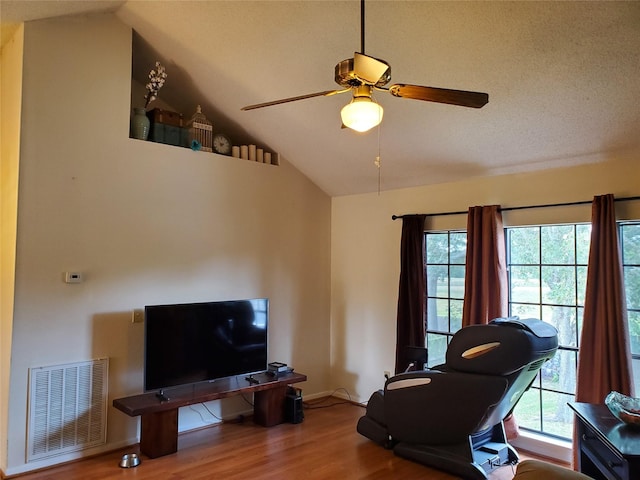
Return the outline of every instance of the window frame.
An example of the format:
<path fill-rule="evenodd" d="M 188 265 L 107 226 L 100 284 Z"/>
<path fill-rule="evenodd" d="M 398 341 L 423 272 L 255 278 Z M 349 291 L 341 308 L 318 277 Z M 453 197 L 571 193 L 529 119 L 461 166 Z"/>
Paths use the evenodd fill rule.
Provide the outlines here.
<path fill-rule="evenodd" d="M 573 413 L 568 409 L 567 402 L 575 401 L 575 390 L 577 378 L 578 355 L 584 306 L 584 291 L 586 287 L 586 275 L 588 260 L 588 249 L 579 243 L 579 232 L 590 239 L 591 224 L 586 222 L 519 226 L 504 226 L 506 259 L 508 282 L 508 315 L 526 316 L 531 315 L 555 326 L 559 332 L 559 348 L 553 360 L 554 364 L 553 368 L 542 368 L 516 407 L 516 418 L 520 418 L 519 427 L 524 430 L 563 440 L 570 440 L 572 433 Z M 515 295 L 516 286 L 514 278 L 516 269 L 527 267 L 537 271 L 537 300 L 526 302 Z M 554 271 L 572 272 L 568 275 L 573 282 L 570 301 L 566 295 L 560 299 L 544 294 L 544 287 L 549 284 L 549 279 L 545 272 Z M 532 246 L 526 253 L 535 260 L 514 262 L 513 239 L 517 233 L 527 230 L 538 232 L 531 237 L 537 238 L 537 247 Z M 571 241 L 565 241 L 562 253 L 569 255 L 558 258 L 546 253 L 549 245 L 562 243 L 562 238 L 568 237 Z M 538 411 L 518 415 L 518 411 L 531 396 L 537 397 L 536 404 Z M 562 377 L 563 370 L 561 366 L 562 362 L 571 364 L 568 378 Z M 547 237 L 546 232 L 551 232 L 562 237 L 553 243 Z M 562 312 L 558 321 L 563 323 L 557 324 L 552 320 L 558 312 Z M 569 329 L 570 336 L 566 334 L 567 311 L 569 324 L 574 323 Z M 523 313 L 522 306 L 527 311 L 537 310 L 537 313 Z M 532 428 L 530 422 L 538 422 L 537 428 Z M 521 258 L 528 256 L 518 252 L 517 256 Z M 557 380 L 559 387 L 551 386 Z M 544 377 L 551 377 L 546 382 Z M 563 381 L 566 388 L 562 388 Z"/>
<path fill-rule="evenodd" d="M 428 354 L 427 367 L 433 367 L 445 362 L 444 355 L 452 337 L 458 329 L 451 331 L 452 320 L 451 316 L 452 308 L 452 302 L 459 302 L 460 310 L 459 322 L 461 327 L 462 313 L 462 304 L 464 297 L 464 276 L 466 249 L 466 230 L 458 229 L 450 229 L 452 230 L 424 231 L 425 265 L 425 344 Z M 446 266 L 447 272 L 447 296 L 430 295 L 428 271 L 430 265 L 436 267 Z M 447 262 L 430 262 L 428 235 L 447 235 Z M 438 302 L 447 302 L 447 320 L 448 330 L 428 328 L 433 322 L 429 320 L 429 312 L 434 310 L 429 300 L 436 302 L 435 312 L 439 311 L 437 307 Z M 465 253 L 462 257 L 462 262 L 451 263 L 452 254 L 451 241 L 452 236 L 460 236 L 464 234 Z M 463 277 L 462 294 L 456 297 L 451 297 L 451 267 L 462 269 Z M 440 354 L 434 355 L 433 344 Z"/>
<path fill-rule="evenodd" d="M 444 362 L 442 353 L 433 358 L 430 347 L 434 340 L 444 337 L 446 341 L 445 351 L 452 337 L 458 329 L 451 331 L 451 308 L 447 312 L 447 323 L 449 331 L 431 328 L 428 314 L 430 300 L 452 302 L 450 275 L 447 291 L 448 298 L 437 295 L 430 295 L 428 284 L 429 280 L 429 265 L 446 266 L 449 274 L 452 266 L 459 267 L 459 263 L 451 264 L 450 239 L 450 234 L 467 234 L 466 229 L 450 229 L 448 230 L 425 230 L 424 234 L 425 246 L 425 344 L 429 350 L 427 367 L 432 367 Z M 549 305 L 556 306 L 575 308 L 576 314 L 576 328 L 574 346 L 568 345 L 559 345 L 559 352 L 571 352 L 575 357 L 574 363 L 577 376 L 577 363 L 584 306 L 584 292 L 581 301 L 578 289 L 582 287 L 576 279 L 575 296 L 576 300 L 576 305 Z M 568 395 L 575 399 L 575 391 L 568 392 L 547 387 L 542 388 L 541 374 L 534 381 L 534 387 L 539 395 L 538 403 L 540 410 L 540 430 L 523 427 L 525 430 L 551 438 L 555 438 L 565 441 L 567 436 L 554 434 L 544 430 L 544 418 L 542 410 L 542 395 L 546 392 L 551 394 Z M 447 263 L 430 263 L 427 255 L 429 235 L 441 235 L 446 233 L 449 237 L 448 245 Z M 573 223 L 530 225 L 532 226 L 505 226 L 505 248 L 507 252 L 508 278 L 509 285 L 508 306 L 509 316 L 512 311 L 512 303 L 523 303 L 511 301 L 511 290 L 512 272 L 510 266 L 509 233 L 510 229 L 525 228 L 543 228 L 564 225 L 573 227 L 574 231 L 581 225 L 590 225 L 590 222 L 571 222 Z M 640 221 L 617 221 L 619 240 L 623 260 L 624 258 L 624 241 L 622 233 L 623 228 L 630 225 L 634 228 L 640 228 Z M 640 351 L 631 353 L 635 383 L 640 386 Z M 631 299 L 627 298 L 627 310 L 640 315 L 640 299 L 637 308 L 630 303 Z M 586 263 L 578 263 L 577 252 L 574 264 L 569 265 L 576 269 L 580 267 L 586 270 L 588 263 L 588 248 Z M 543 302 L 541 292 L 539 305 L 540 311 L 538 318 L 543 318 L 542 306 L 547 304 Z M 623 269 L 631 267 L 640 269 L 640 264 L 633 263 L 627 264 L 623 263 Z M 541 273 L 543 263 L 540 257 L 538 265 Z M 574 242 L 578 241 L 578 235 L 574 235 Z M 574 253 L 579 247 L 574 243 Z M 467 266 L 463 262 L 462 269 Z M 576 271 L 576 278 L 580 275 Z M 538 242 L 543 242 L 541 237 Z M 542 277 L 539 284 L 542 285 Z"/>
<path fill-rule="evenodd" d="M 631 262 L 627 263 L 625 252 L 625 242 L 624 229 L 629 228 L 640 229 L 640 220 L 626 220 L 624 221 L 618 221 L 618 232 L 622 263 L 625 287 L 626 304 L 629 337 L 630 343 L 632 367 L 632 374 L 634 378 L 634 382 L 636 387 L 636 394 L 640 389 L 640 338 L 638 338 L 636 349 L 633 348 L 636 343 L 631 334 L 632 330 L 631 321 L 632 323 L 630 312 L 635 315 L 640 319 L 640 298 L 636 300 L 638 306 L 632 306 L 632 301 L 629 294 L 629 286 L 626 280 L 629 269 L 635 269 L 640 272 L 640 263 Z M 640 337 L 640 330 L 638 336 Z"/>

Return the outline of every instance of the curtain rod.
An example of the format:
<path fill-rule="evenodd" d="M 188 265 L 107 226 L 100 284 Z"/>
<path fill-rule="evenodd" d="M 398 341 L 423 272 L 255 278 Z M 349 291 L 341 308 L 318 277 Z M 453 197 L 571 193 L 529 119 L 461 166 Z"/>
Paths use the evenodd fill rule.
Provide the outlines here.
<path fill-rule="evenodd" d="M 499 209 L 501 212 L 508 211 L 525 209 L 570 206 L 592 204 L 592 199 L 587 201 L 582 201 L 563 203 L 534 205 L 511 207 L 504 207 Z M 468 209 L 467 211 L 449 212 L 444 212 L 424 214 L 429 217 L 442 216 L 459 215 L 468 214 Z M 640 196 L 635 196 L 631 197 L 623 197 L 614 199 L 615 202 L 622 201 L 631 201 L 640 200 Z M 401 219 L 406 215 L 392 215 L 392 220 Z"/>

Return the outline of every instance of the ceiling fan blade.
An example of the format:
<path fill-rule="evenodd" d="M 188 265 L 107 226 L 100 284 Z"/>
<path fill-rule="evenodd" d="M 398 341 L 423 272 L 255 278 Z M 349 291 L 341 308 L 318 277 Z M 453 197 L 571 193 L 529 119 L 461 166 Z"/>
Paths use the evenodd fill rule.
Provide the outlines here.
<path fill-rule="evenodd" d="M 431 87 L 402 84 L 394 84 L 388 88 L 389 92 L 394 96 L 399 97 L 434 102 L 474 108 L 480 108 L 488 103 L 488 93 L 446 89 Z"/>
<path fill-rule="evenodd" d="M 266 107 L 305 99 L 322 96 L 330 96 L 336 94 L 345 92 L 350 91 L 350 88 L 346 89 L 340 90 L 330 90 L 297 96 L 263 103 L 246 106 L 241 108 L 242 112 L 243 111 L 251 110 Z"/>
<path fill-rule="evenodd" d="M 366 83 L 374 85 L 379 81 L 390 67 L 385 63 L 375 58 L 356 52 L 354 54 L 354 66 L 353 71 L 355 76 Z"/>

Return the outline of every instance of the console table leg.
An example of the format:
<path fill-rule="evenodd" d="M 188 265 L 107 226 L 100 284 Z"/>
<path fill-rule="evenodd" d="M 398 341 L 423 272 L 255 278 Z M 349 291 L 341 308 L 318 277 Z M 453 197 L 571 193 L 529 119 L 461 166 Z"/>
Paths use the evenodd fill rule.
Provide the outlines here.
<path fill-rule="evenodd" d="M 178 408 L 175 409 L 141 415 L 140 451 L 144 454 L 151 458 L 155 458 L 161 456 L 177 452 L 178 442 Z"/>
<path fill-rule="evenodd" d="M 287 385 L 280 387 L 254 392 L 254 413 L 253 418 L 255 423 L 267 427 L 283 423 L 284 419 L 284 408 L 287 389 Z"/>

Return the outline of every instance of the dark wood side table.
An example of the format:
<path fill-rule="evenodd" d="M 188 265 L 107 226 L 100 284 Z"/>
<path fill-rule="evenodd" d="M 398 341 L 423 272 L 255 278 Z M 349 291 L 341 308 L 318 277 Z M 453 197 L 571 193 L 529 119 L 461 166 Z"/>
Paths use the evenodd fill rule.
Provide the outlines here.
<path fill-rule="evenodd" d="M 577 402 L 567 404 L 575 412 L 577 421 L 578 449 L 579 449 L 578 462 L 579 471 L 597 480 L 635 480 L 640 479 L 640 430 L 628 426 L 613 416 L 605 404 L 601 405 Z"/>
<path fill-rule="evenodd" d="M 220 399 L 235 395 L 254 393 L 254 422 L 267 427 L 284 422 L 284 408 L 288 385 L 306 381 L 306 375 L 292 372 L 273 377 L 263 374 L 252 375 L 252 383 L 244 375 L 222 379 L 209 383 L 205 382 L 188 386 L 178 387 L 165 390 L 168 400 L 160 401 L 153 392 L 113 400 L 114 407 L 130 416 L 141 416 L 140 451 L 152 459 L 176 452 L 178 445 L 178 408 L 185 406 Z"/>

